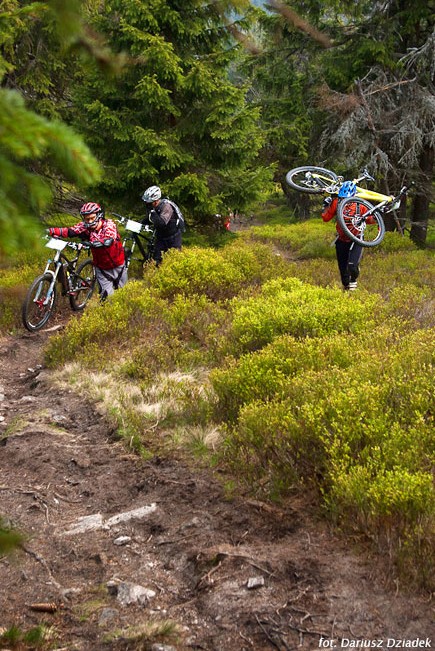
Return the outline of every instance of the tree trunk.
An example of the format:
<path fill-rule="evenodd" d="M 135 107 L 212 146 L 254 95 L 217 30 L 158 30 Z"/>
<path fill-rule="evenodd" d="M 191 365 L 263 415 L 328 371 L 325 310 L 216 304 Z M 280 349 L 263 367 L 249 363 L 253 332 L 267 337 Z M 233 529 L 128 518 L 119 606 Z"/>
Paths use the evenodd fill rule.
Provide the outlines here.
<path fill-rule="evenodd" d="M 413 203 L 411 217 L 411 238 L 418 246 L 424 246 L 426 241 L 429 216 L 429 208 L 431 192 L 431 186 L 434 163 L 434 157 L 435 151 L 433 147 L 426 146 L 423 150 L 420 159 L 420 166 L 422 173 L 422 180 L 421 185 L 416 194 Z"/>
<path fill-rule="evenodd" d="M 280 184 L 286 197 L 287 202 L 290 208 L 294 213 L 296 217 L 302 221 L 307 219 L 311 216 L 312 200 L 309 194 L 298 192 L 292 189 L 284 182 Z"/>

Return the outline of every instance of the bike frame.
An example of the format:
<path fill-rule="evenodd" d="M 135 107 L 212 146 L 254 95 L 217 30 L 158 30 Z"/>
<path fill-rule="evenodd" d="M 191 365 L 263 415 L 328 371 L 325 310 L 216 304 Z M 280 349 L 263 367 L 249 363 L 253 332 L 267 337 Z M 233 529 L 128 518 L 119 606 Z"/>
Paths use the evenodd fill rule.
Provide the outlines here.
<path fill-rule="evenodd" d="M 62 240 L 57 240 L 52 238 L 47 242 L 46 247 L 56 251 L 54 257 L 48 259 L 44 272 L 44 274 L 49 274 L 52 276 L 52 280 L 43 304 L 46 305 L 50 302 L 56 280 L 59 280 L 65 293 L 69 292 L 68 279 L 68 275 L 74 270 L 79 259 L 81 250 L 80 249 L 74 258 L 69 259 L 61 252 L 68 246 L 76 247 L 72 244 Z M 59 277 L 60 268 L 64 268 L 64 273 L 62 278 Z M 39 291 L 35 298 L 39 299 Z M 54 264 L 54 270 L 50 267 Z"/>
<path fill-rule="evenodd" d="M 115 213 L 111 213 L 117 218 L 118 223 L 125 227 L 126 231 L 122 241 L 124 249 L 128 243 L 131 243 L 130 250 L 130 255 L 126 263 L 126 267 L 128 268 L 133 258 L 133 253 L 137 245 L 142 257 L 143 263 L 151 259 L 150 252 L 150 246 L 154 243 L 155 231 L 148 226 L 130 219 L 124 217 Z M 147 233 L 148 237 L 144 234 Z M 146 248 L 144 245 L 146 242 Z"/>
<path fill-rule="evenodd" d="M 61 252 L 65 247 L 68 243 L 60 241 L 56 242 L 57 246 L 52 245 L 53 240 L 51 240 L 45 245 L 49 248 L 52 248 L 56 250 L 55 254 L 53 259 L 49 258 L 45 267 L 44 274 L 49 274 L 53 277 L 45 299 L 42 305 L 46 305 L 50 302 L 53 291 L 62 263 L 61 256 L 62 256 Z M 43 287 L 41 286 L 35 298 L 37 300 L 39 297 L 39 293 Z M 55 269 L 51 269 L 52 264 L 54 265 Z M 66 261 L 67 260 L 64 255 L 63 257 Z"/>
<path fill-rule="evenodd" d="M 358 186 L 356 188 L 356 196 L 367 200 L 372 202 L 374 201 L 380 203 L 387 203 L 395 199 L 393 195 L 387 195 L 374 191 L 369 190 Z M 379 204 L 377 207 L 379 208 Z"/>

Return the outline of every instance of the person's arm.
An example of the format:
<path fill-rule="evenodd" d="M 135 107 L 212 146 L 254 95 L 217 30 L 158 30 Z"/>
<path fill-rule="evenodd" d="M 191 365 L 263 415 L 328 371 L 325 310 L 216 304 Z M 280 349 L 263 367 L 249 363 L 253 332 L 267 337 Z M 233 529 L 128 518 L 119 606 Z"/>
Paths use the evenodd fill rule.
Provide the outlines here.
<path fill-rule="evenodd" d="M 51 227 L 47 229 L 49 235 L 58 237 L 67 238 L 71 238 L 78 237 L 82 238 L 82 235 L 86 230 L 82 222 L 81 222 L 71 227 Z"/>
<path fill-rule="evenodd" d="M 149 219 L 151 223 L 155 226 L 166 226 L 169 222 L 173 214 L 174 210 L 170 204 L 171 203 L 163 203 L 162 209 L 158 212 L 155 210 L 151 210 L 149 215 Z"/>
<path fill-rule="evenodd" d="M 337 197 L 334 198 L 328 197 L 324 200 L 322 207 L 322 211 L 321 215 L 324 222 L 328 222 L 336 216 L 338 200 Z"/>

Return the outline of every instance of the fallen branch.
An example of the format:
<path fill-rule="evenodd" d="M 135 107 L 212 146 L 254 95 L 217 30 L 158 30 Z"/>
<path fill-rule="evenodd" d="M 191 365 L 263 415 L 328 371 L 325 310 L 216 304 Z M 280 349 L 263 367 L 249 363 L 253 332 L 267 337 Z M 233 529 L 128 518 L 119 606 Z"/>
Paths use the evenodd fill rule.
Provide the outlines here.
<path fill-rule="evenodd" d="M 37 560 L 45 569 L 54 585 L 60 590 L 62 589 L 62 586 L 55 580 L 49 567 L 45 559 L 40 556 L 35 552 L 31 550 L 24 545 L 21 545 L 21 548 L 28 554 Z"/>

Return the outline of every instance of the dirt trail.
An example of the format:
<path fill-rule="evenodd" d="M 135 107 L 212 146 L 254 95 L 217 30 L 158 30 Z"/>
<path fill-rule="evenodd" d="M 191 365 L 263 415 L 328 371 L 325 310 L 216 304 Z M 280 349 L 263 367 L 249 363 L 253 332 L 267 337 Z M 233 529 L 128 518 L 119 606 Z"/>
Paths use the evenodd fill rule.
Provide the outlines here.
<path fill-rule="evenodd" d="M 128 649 L 233 651 L 371 647 L 394 648 L 391 640 L 421 641 L 420 648 L 435 648 L 433 604 L 423 596 L 408 597 L 393 589 L 364 553 L 358 556 L 297 502 L 281 510 L 246 498 L 227 500 L 220 482 L 209 470 L 189 468 L 182 460 L 153 458 L 147 462 L 125 452 L 99 414 L 73 393 L 61 393 L 50 385 L 50 372 L 43 368 L 42 348 L 49 332 L 0 339 L 0 511 L 28 535 L 23 551 L 11 558 L 0 558 L 0 630 L 15 624 L 25 629 L 43 621 L 53 627 L 55 638 L 52 648 L 67 651 L 88 651 Z M 178 637 L 155 636 L 167 620 L 178 624 Z M 141 643 L 132 643 L 134 626 L 148 633 Z M 53 613 L 33 610 L 40 603 L 52 606 Z M 123 636 L 110 640 L 110 632 L 123 630 Z"/>

